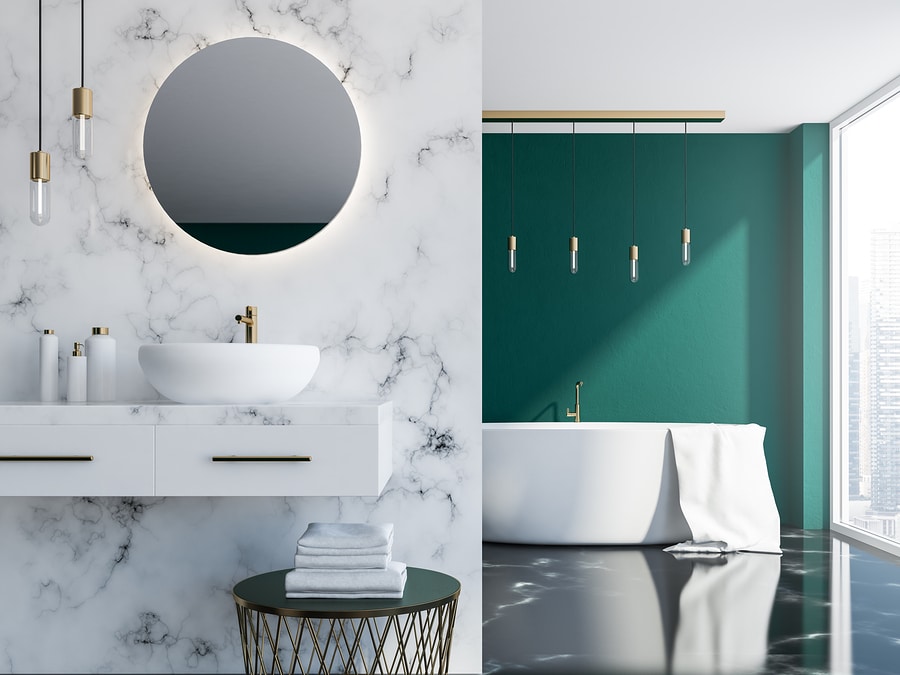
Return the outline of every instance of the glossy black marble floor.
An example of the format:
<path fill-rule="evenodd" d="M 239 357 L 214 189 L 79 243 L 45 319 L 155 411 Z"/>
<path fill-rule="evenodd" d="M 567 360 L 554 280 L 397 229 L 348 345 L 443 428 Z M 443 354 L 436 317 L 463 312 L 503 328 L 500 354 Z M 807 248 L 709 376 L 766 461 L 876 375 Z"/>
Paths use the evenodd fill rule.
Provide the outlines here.
<path fill-rule="evenodd" d="M 757 674 L 897 675 L 900 671 L 900 560 L 824 531 L 784 530 L 782 539 L 783 555 L 732 554 L 713 559 L 680 559 L 654 547 L 590 547 L 483 545 L 483 649 L 485 673 L 532 672 L 654 675 Z"/>

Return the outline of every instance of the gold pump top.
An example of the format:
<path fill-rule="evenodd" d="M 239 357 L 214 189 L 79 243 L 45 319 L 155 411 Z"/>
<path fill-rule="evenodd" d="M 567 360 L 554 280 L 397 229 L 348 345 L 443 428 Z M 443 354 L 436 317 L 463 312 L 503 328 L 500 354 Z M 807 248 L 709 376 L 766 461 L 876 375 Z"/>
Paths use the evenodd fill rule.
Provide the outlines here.
<path fill-rule="evenodd" d="M 74 344 L 74 348 L 72 354 L 72 356 L 77 356 L 79 357 L 83 356 L 82 349 L 83 345 L 81 343 L 75 342 Z"/>
<path fill-rule="evenodd" d="M 46 334 L 50 335 L 54 334 L 54 330 L 52 329 L 44 329 L 43 334 Z"/>
<path fill-rule="evenodd" d="M 92 335 L 109 335 L 109 327 L 92 327 Z"/>

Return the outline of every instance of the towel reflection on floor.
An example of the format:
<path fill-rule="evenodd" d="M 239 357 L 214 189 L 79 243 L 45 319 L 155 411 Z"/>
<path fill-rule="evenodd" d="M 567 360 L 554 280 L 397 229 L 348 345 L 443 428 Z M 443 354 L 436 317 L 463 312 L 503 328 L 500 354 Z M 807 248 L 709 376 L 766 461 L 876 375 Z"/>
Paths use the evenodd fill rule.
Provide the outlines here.
<path fill-rule="evenodd" d="M 543 672 L 740 674 L 757 672 L 766 662 L 769 621 L 781 571 L 781 556 L 749 553 L 679 557 L 655 548 L 545 547 L 484 544 L 484 612 L 485 673 L 522 668 Z"/>

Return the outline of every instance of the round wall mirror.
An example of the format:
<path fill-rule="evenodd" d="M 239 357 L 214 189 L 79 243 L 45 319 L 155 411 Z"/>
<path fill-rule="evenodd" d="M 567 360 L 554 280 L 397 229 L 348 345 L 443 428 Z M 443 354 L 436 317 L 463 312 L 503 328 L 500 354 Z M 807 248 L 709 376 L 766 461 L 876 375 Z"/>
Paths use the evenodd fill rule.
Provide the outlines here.
<path fill-rule="evenodd" d="M 261 254 L 287 249 L 307 240 L 327 225 L 343 207 L 355 183 L 360 163 L 360 130 L 354 107 L 343 85 L 325 65 L 298 47 L 269 38 L 238 38 L 211 45 L 188 58 L 163 82 L 150 107 L 144 131 L 144 159 L 149 182 L 160 204 L 173 221 L 192 237 L 221 250 L 245 254 Z"/>

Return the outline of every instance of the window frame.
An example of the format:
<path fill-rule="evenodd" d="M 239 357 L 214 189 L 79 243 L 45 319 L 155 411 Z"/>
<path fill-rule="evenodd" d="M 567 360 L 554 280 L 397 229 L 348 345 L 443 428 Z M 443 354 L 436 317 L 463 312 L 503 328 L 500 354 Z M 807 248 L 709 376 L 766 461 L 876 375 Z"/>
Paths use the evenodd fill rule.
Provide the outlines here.
<path fill-rule="evenodd" d="M 844 370 L 849 363 L 848 328 L 844 320 L 849 299 L 845 282 L 847 259 L 845 244 L 847 239 L 843 226 L 843 216 L 841 195 L 842 183 L 842 168 L 841 137 L 842 131 L 888 100 L 900 94 L 900 76 L 888 83 L 834 119 L 830 124 L 829 304 L 830 310 L 829 342 L 830 458 L 830 526 L 832 530 L 844 536 L 900 557 L 900 541 L 893 541 L 849 524 L 842 519 L 849 501 L 847 476 L 849 468 L 849 458 L 846 450 L 849 445 L 849 407 L 846 403 L 849 397 L 849 384 Z"/>

